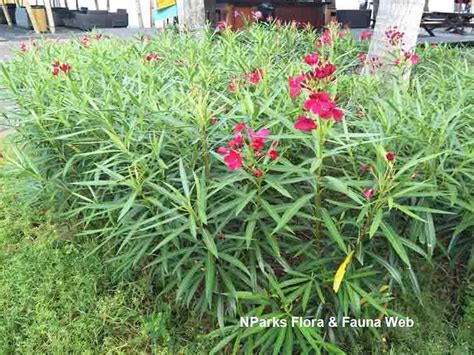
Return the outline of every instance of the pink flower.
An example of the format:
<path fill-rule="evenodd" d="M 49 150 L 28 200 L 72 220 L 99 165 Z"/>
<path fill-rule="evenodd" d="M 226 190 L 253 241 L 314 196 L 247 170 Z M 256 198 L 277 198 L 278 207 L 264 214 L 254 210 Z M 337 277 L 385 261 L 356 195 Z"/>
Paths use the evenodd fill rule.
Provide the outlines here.
<path fill-rule="evenodd" d="M 156 61 L 160 59 L 160 57 L 155 53 L 152 52 L 150 53 L 145 56 L 145 60 L 149 62 Z"/>
<path fill-rule="evenodd" d="M 368 188 L 364 190 L 363 193 L 366 198 L 369 199 L 375 194 L 375 190 L 371 188 Z"/>
<path fill-rule="evenodd" d="M 237 170 L 241 168 L 242 168 L 243 164 L 242 156 L 241 156 L 240 152 L 239 152 L 235 150 L 230 150 L 227 154 L 224 159 L 224 161 L 226 164 L 229 170 Z"/>
<path fill-rule="evenodd" d="M 235 126 L 234 127 L 234 133 L 238 134 L 239 133 L 246 128 L 246 123 L 242 122 L 243 123 L 240 123 Z"/>
<path fill-rule="evenodd" d="M 327 29 L 322 33 L 321 40 L 323 44 L 332 45 L 332 39 L 330 30 Z"/>
<path fill-rule="evenodd" d="M 279 157 L 279 152 L 274 149 L 271 149 L 268 153 L 269 156 L 271 160 L 277 160 Z"/>
<path fill-rule="evenodd" d="M 235 93 L 237 90 L 237 79 L 233 79 L 228 85 L 228 91 L 232 93 Z"/>
<path fill-rule="evenodd" d="M 333 118 L 336 122 L 340 122 L 343 117 L 343 111 L 336 107 L 336 104 L 330 100 L 329 93 L 325 92 L 318 92 L 316 93 L 312 93 L 307 101 L 305 102 L 304 107 L 305 110 L 309 110 L 315 114 L 319 115 L 322 119 L 328 119 Z"/>
<path fill-rule="evenodd" d="M 94 34 L 94 39 L 98 41 L 102 39 L 102 35 L 98 34 L 96 34 L 95 36 Z"/>
<path fill-rule="evenodd" d="M 255 20 L 258 20 L 262 18 L 263 16 L 262 12 L 258 11 L 256 11 L 252 13 L 253 16 Z"/>
<path fill-rule="evenodd" d="M 240 15 L 239 11 L 235 10 L 233 12 L 233 17 L 235 18 L 240 16 Z"/>
<path fill-rule="evenodd" d="M 301 92 L 301 85 L 304 81 L 305 79 L 304 75 L 299 75 L 301 76 L 295 77 L 290 76 L 288 80 L 290 89 L 290 95 L 292 98 L 294 102 Z"/>
<path fill-rule="evenodd" d="M 364 174 L 368 173 L 368 172 L 372 171 L 372 167 L 369 165 L 363 165 L 361 169 L 361 173 Z"/>
<path fill-rule="evenodd" d="M 217 21 L 216 28 L 218 31 L 222 31 L 226 29 L 227 28 L 227 24 L 226 21 L 219 21 L 218 23 Z"/>
<path fill-rule="evenodd" d="M 264 175 L 263 171 L 258 169 L 254 169 L 253 172 L 254 174 L 257 179 L 260 178 Z"/>
<path fill-rule="evenodd" d="M 324 79 L 329 77 L 335 72 L 336 68 L 333 64 L 328 63 L 327 65 L 321 66 L 316 67 L 312 73 L 310 73 L 310 77 L 314 79 Z"/>
<path fill-rule="evenodd" d="M 418 55 L 414 54 L 412 56 L 411 54 L 410 60 L 412 65 L 417 65 L 420 61 L 420 59 Z"/>
<path fill-rule="evenodd" d="M 278 142 L 277 141 L 273 141 L 270 148 L 268 152 L 268 154 L 271 160 L 277 160 L 279 157 L 279 153 L 276 149 L 276 147 L 278 144 Z"/>
<path fill-rule="evenodd" d="M 365 63 L 367 59 L 367 55 L 363 53 L 359 53 L 357 56 L 358 60 L 363 63 Z"/>
<path fill-rule="evenodd" d="M 263 149 L 265 142 L 266 139 L 271 132 L 267 129 L 262 129 L 255 133 L 253 130 L 249 129 L 248 132 L 251 139 L 252 144 L 252 148 L 256 151 Z"/>
<path fill-rule="evenodd" d="M 314 52 L 314 53 L 305 57 L 304 60 L 308 65 L 313 66 L 317 64 L 319 60 L 319 54 L 316 52 Z"/>
<path fill-rule="evenodd" d="M 20 51 L 23 52 L 27 52 L 28 50 L 28 45 L 24 42 L 23 41 L 20 45 Z"/>
<path fill-rule="evenodd" d="M 239 133 L 228 143 L 229 147 L 234 148 L 234 149 L 243 144 L 243 137 L 241 133 Z"/>
<path fill-rule="evenodd" d="M 396 156 L 395 153 L 394 153 L 390 151 L 391 152 L 387 152 L 385 155 L 385 157 L 388 161 L 392 161 L 394 160 Z"/>
<path fill-rule="evenodd" d="M 72 69 L 71 65 L 70 65 L 66 63 L 59 65 L 59 68 L 63 73 L 68 74 L 71 70 Z"/>
<path fill-rule="evenodd" d="M 221 155 L 225 155 L 229 153 L 229 150 L 223 147 L 219 147 L 221 148 L 218 148 L 217 153 Z"/>
<path fill-rule="evenodd" d="M 295 129 L 303 131 L 310 131 L 318 128 L 316 121 L 306 116 L 302 115 L 301 115 L 297 117 L 299 118 L 298 119 L 294 126 Z"/>
<path fill-rule="evenodd" d="M 372 32 L 370 31 L 366 31 L 362 32 L 360 36 L 360 40 L 364 41 L 365 40 L 370 40 L 372 36 Z"/>
<path fill-rule="evenodd" d="M 256 69 L 254 70 L 253 70 L 244 74 L 244 78 L 249 80 L 253 85 L 257 85 L 263 78 L 264 73 L 263 70 L 264 69 Z"/>

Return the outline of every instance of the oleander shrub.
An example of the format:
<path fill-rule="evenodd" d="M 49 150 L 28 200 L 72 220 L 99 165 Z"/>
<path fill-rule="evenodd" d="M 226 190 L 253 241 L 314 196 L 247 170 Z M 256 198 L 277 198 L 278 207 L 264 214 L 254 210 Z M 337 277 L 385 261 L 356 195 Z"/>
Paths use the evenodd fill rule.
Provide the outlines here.
<path fill-rule="evenodd" d="M 254 25 L 238 33 L 225 29 L 194 35 L 168 29 L 151 38 L 115 39 L 93 34 L 64 43 L 42 42 L 25 45 L 13 61 L 2 66 L 3 84 L 20 106 L 17 133 L 8 159 L 13 169 L 27 172 L 31 178 L 28 195 L 46 196 L 86 235 L 114 254 L 123 271 L 138 268 L 148 270 L 165 293 L 181 304 L 216 318 L 216 351 L 276 352 L 344 352 L 357 342 L 363 328 L 327 327 L 330 317 L 374 318 L 394 314 L 389 303 L 402 291 L 421 297 L 417 277 L 418 267 L 436 262 L 438 255 L 450 256 L 454 264 L 470 255 L 473 218 L 473 49 L 456 49 L 443 46 L 419 48 L 417 54 L 393 50 L 394 62 L 387 74 L 376 58 L 363 58 L 368 44 L 356 42 L 348 32 L 334 25 L 319 35 L 314 30 L 275 25 Z M 292 316 L 311 317 L 326 320 L 326 327 L 240 328 L 238 318 L 248 316 L 290 320 Z M 373 333 L 380 336 L 383 329 L 373 328 Z M 411 82 L 405 79 L 411 70 Z"/>

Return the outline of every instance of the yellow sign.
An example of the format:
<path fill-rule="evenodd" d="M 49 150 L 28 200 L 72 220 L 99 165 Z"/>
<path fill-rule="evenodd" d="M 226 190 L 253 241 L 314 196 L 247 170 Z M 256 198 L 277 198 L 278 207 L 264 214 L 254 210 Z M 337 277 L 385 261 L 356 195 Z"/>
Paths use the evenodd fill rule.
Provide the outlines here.
<path fill-rule="evenodd" d="M 157 0 L 157 6 L 158 10 L 161 10 L 167 8 L 171 6 L 176 5 L 176 0 Z"/>

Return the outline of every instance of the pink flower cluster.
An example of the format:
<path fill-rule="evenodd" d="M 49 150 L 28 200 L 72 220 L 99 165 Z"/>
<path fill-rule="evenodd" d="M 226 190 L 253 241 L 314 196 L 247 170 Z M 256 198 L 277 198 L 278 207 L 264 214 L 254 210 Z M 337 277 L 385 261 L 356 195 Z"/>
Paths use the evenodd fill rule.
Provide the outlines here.
<path fill-rule="evenodd" d="M 289 93 L 294 102 L 304 89 L 309 92 L 309 96 L 305 101 L 303 107 L 306 114 L 299 115 L 297 121 L 294 126 L 296 130 L 307 131 L 319 128 L 316 120 L 307 114 L 311 113 L 318 116 L 324 120 L 332 119 L 336 122 L 340 122 L 343 117 L 343 112 L 336 104 L 328 92 L 321 90 L 321 85 L 323 86 L 334 80 L 333 75 L 336 70 L 336 66 L 329 62 L 327 57 L 321 59 L 318 53 L 312 53 L 304 58 L 305 63 L 312 68 L 307 74 L 303 73 L 296 77 L 290 76 L 288 80 L 289 86 Z"/>
<path fill-rule="evenodd" d="M 394 27 L 390 27 L 384 32 L 385 36 L 389 43 L 392 47 L 399 47 L 403 46 L 403 39 L 405 35 L 405 33 L 398 30 L 398 26 L 392 26 Z"/>
<path fill-rule="evenodd" d="M 88 35 L 90 34 L 84 34 L 81 40 L 80 41 L 80 45 L 85 48 L 89 48 L 92 44 L 92 40 L 100 41 L 102 39 L 102 35 L 98 34 L 94 35 L 92 38 Z"/>
<path fill-rule="evenodd" d="M 271 133 L 269 129 L 264 128 L 259 130 L 256 133 L 252 128 L 247 128 L 246 124 L 242 122 L 234 127 L 234 136 L 231 141 L 228 142 L 227 147 L 220 147 L 216 152 L 224 156 L 224 160 L 229 170 L 238 170 L 244 166 L 243 149 L 248 148 L 252 154 L 251 155 L 257 158 L 262 158 L 268 155 L 272 161 L 279 158 L 279 152 L 276 150 L 277 142 L 273 141 L 267 153 L 261 152 L 265 147 L 268 137 Z M 248 167 L 254 174 L 258 178 L 263 176 L 263 171 L 254 167 L 252 163 Z"/>

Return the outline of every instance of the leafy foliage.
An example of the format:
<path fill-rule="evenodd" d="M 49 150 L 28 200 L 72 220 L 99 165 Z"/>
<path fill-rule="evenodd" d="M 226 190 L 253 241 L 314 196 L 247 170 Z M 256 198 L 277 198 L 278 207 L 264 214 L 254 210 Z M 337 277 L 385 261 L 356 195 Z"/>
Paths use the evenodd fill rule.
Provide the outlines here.
<path fill-rule="evenodd" d="M 23 110 L 9 163 L 32 176 L 32 187 L 47 196 L 82 230 L 81 236 L 93 237 L 102 247 L 115 253 L 123 271 L 144 267 L 181 304 L 217 317 L 219 328 L 210 335 L 220 340 L 213 352 L 224 349 L 266 352 L 324 350 L 335 353 L 354 342 L 361 330 L 344 328 L 240 328 L 237 317 L 288 318 L 295 316 L 323 318 L 349 316 L 372 318 L 393 313 L 388 305 L 399 288 L 422 298 L 413 261 L 422 258 L 429 264 L 440 251 L 460 261 L 470 254 L 473 219 L 473 121 L 472 52 L 441 47 L 420 49 L 421 64 L 415 68 L 410 86 L 403 84 L 404 71 L 389 80 L 381 74 L 359 76 L 360 64 L 356 57 L 361 50 L 349 34 L 340 35 L 337 27 L 330 29 L 331 44 L 317 48 L 315 31 L 273 25 L 255 25 L 241 32 L 208 32 L 200 38 L 168 30 L 151 39 L 143 38 L 131 42 L 97 36 L 85 46 L 78 39 L 62 45 L 43 42 L 2 67 L 3 83 Z M 288 77 L 308 69 L 302 58 L 317 51 L 337 67 L 334 78 L 323 87 L 346 113 L 340 124 L 318 118 L 318 129 L 308 132 L 295 130 L 294 122 L 302 110 L 302 97 L 293 102 L 288 92 Z M 242 122 L 255 131 L 268 128 L 279 152 L 279 159 L 255 158 L 249 149 L 244 158 L 252 164 L 229 172 L 217 150 L 227 143 L 234 127 Z M 72 67 L 56 71 L 64 62 Z"/>

